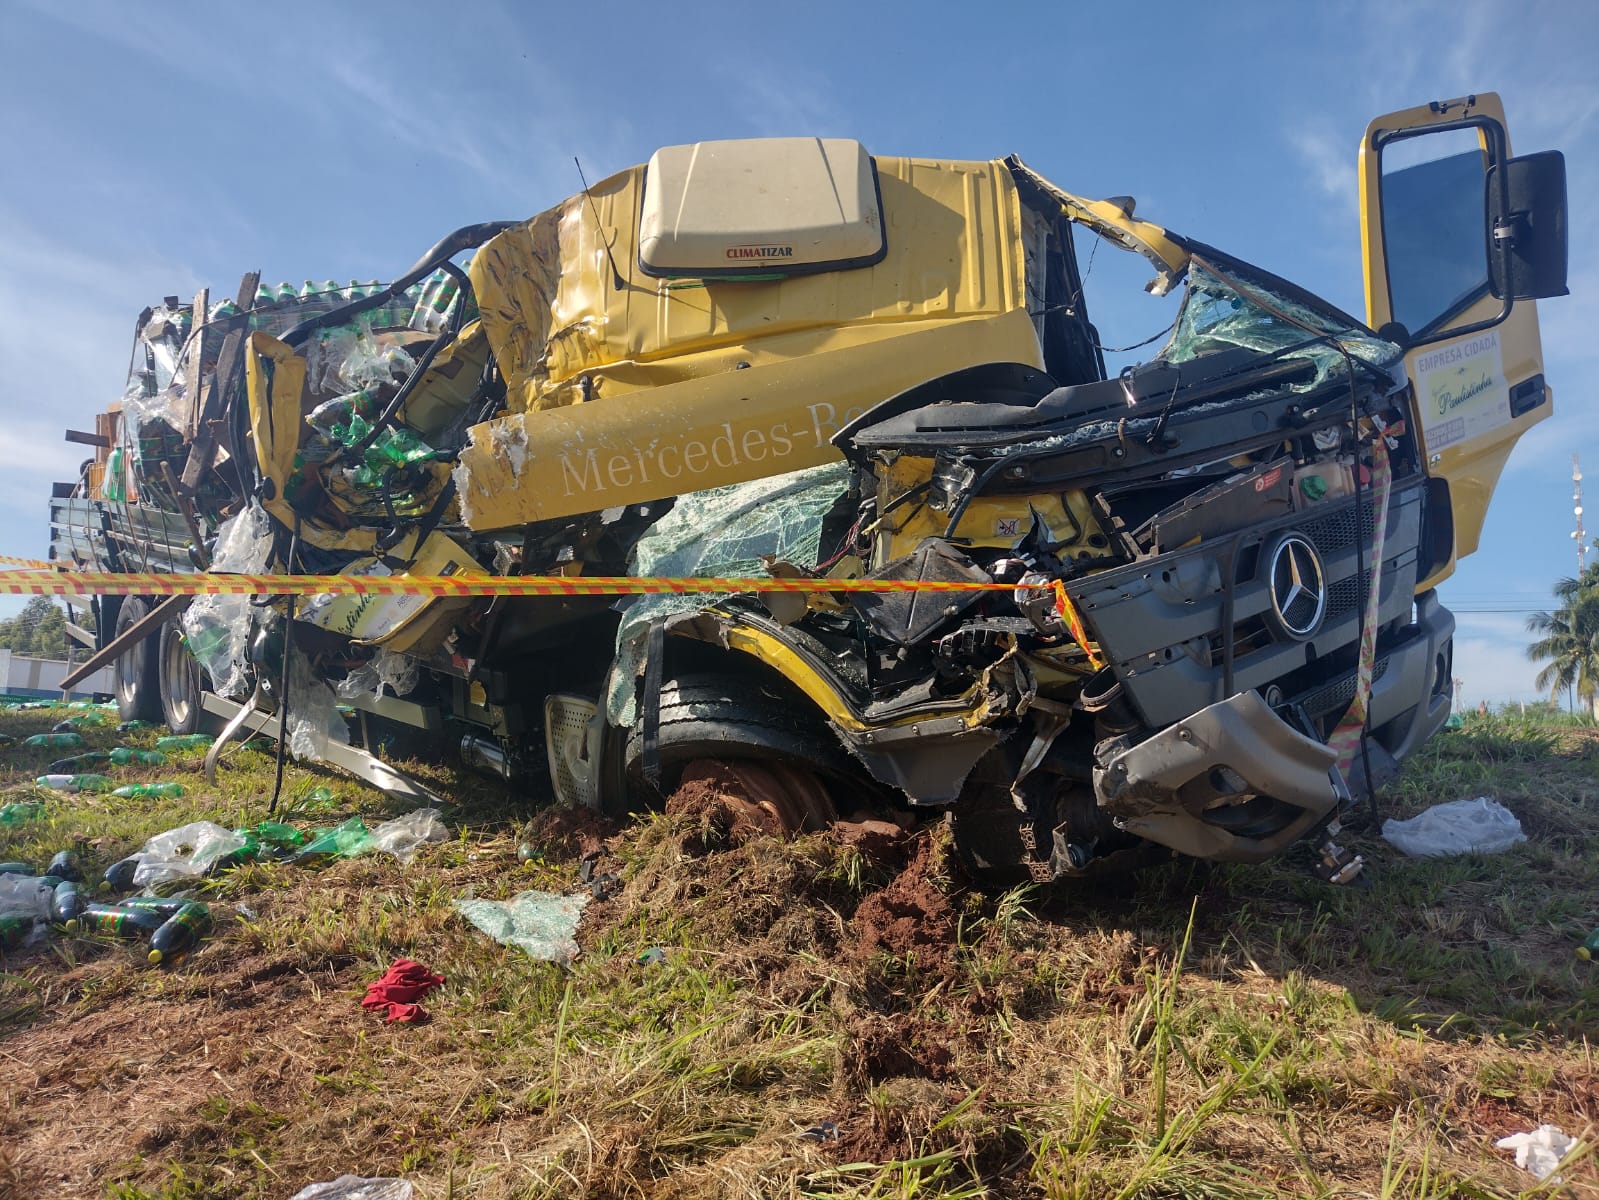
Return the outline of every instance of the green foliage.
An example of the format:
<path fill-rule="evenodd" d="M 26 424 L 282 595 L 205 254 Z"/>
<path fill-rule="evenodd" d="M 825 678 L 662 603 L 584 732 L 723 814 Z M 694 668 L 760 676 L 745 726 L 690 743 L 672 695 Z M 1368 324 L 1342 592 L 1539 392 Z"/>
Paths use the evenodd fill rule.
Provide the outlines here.
<path fill-rule="evenodd" d="M 52 598 L 45 596 L 32 597 L 16 617 L 0 622 L 0 649 L 9 649 L 18 655 L 49 659 L 63 659 L 67 657 L 68 640 L 64 610 L 55 604 Z"/>
<path fill-rule="evenodd" d="M 1595 563 L 1578 578 L 1563 578 L 1554 589 L 1560 604 L 1553 612 L 1538 612 L 1527 619 L 1527 630 L 1539 637 L 1526 648 L 1527 657 L 1533 661 L 1546 663 L 1536 679 L 1537 687 L 1549 689 L 1553 697 L 1571 687 L 1591 714 L 1599 697 L 1599 563 Z"/>

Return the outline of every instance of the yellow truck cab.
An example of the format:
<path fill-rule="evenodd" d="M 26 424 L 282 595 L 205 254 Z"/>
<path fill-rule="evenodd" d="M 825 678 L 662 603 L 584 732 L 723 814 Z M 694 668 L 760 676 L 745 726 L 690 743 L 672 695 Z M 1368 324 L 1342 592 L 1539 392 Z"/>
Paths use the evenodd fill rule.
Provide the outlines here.
<path fill-rule="evenodd" d="M 1342 810 L 1388 775 L 1448 717 L 1453 621 L 1432 589 L 1475 544 L 1496 478 L 1517 437 L 1549 412 L 1533 300 L 1565 291 L 1564 170 L 1558 153 L 1512 158 L 1498 98 L 1483 94 L 1377 119 L 1359 148 L 1368 309 L 1364 322 L 1270 273 L 1136 216 L 1133 201 L 1072 195 L 1013 159 L 963 162 L 872 155 L 851 139 L 789 138 L 673 146 L 530 219 L 459 229 L 393 283 L 292 295 L 243 287 L 234 312 L 168 303 L 143 314 L 117 473 L 102 462 L 55 502 L 56 555 L 82 565 L 127 567 L 134 539 L 81 534 L 126 519 L 135 492 L 144 568 L 469 575 L 808 576 L 899 590 L 472 599 L 318 597 L 292 615 L 204 598 L 173 627 L 206 674 L 143 645 L 123 652 L 130 716 L 174 689 L 246 729 L 279 703 L 313 713 L 335 741 L 328 688 L 377 717 L 430 729 L 461 722 L 463 758 L 512 779 L 544 778 L 559 798 L 617 811 L 658 800 L 698 760 L 726 763 L 797 828 L 873 804 L 951 817 L 967 868 L 985 882 L 1080 879 L 1164 852 L 1251 861 L 1314 837 L 1329 879 L 1359 870 L 1329 836 Z M 1182 289 L 1175 325 L 1147 361 L 1110 376 L 1083 293 L 1074 228 L 1144 257 L 1157 295 Z M 922 585 L 964 581 L 986 589 L 935 593 Z M 193 555 L 177 552 L 184 527 L 200 535 Z"/>

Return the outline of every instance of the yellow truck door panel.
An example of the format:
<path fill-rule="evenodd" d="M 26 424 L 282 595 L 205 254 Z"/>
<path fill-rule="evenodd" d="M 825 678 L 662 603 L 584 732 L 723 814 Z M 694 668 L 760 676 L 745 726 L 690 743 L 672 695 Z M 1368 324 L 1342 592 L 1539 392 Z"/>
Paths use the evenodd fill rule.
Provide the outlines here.
<path fill-rule="evenodd" d="M 1510 230 L 1508 218 L 1496 217 L 1510 148 L 1502 106 L 1495 94 L 1483 93 L 1457 100 L 1437 102 L 1376 118 L 1368 126 L 1358 157 L 1368 324 L 1407 345 L 1406 369 L 1415 389 L 1415 414 L 1430 476 L 1447 481 L 1453 512 L 1454 556 L 1419 587 L 1429 587 L 1453 572 L 1454 560 L 1476 550 L 1493 489 L 1518 438 L 1552 411 L 1551 394 L 1545 382 L 1535 302 L 1503 300 L 1503 269 L 1496 266 L 1496 219 L 1500 237 Z"/>

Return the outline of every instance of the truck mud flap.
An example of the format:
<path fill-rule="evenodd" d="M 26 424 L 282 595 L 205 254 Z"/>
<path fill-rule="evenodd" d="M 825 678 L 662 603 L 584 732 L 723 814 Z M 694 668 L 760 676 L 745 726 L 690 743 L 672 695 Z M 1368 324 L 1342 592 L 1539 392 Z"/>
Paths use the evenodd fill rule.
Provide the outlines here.
<path fill-rule="evenodd" d="M 1095 789 L 1099 803 L 1121 829 L 1195 858 L 1255 863 L 1276 856 L 1330 815 L 1348 790 L 1342 788 L 1334 750 L 1291 729 L 1251 690 L 1206 707 L 1139 744 L 1113 754 L 1095 768 Z"/>

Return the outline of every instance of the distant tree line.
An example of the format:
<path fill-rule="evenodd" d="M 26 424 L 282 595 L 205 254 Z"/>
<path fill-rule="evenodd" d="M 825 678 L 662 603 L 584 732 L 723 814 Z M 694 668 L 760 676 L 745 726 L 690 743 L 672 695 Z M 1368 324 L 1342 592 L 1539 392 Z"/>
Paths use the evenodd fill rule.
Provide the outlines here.
<path fill-rule="evenodd" d="M 46 595 L 31 598 L 18 615 L 12 618 L 0 621 L 0 649 L 8 649 L 20 656 L 51 659 L 66 659 L 68 650 L 68 638 L 65 611 Z"/>

